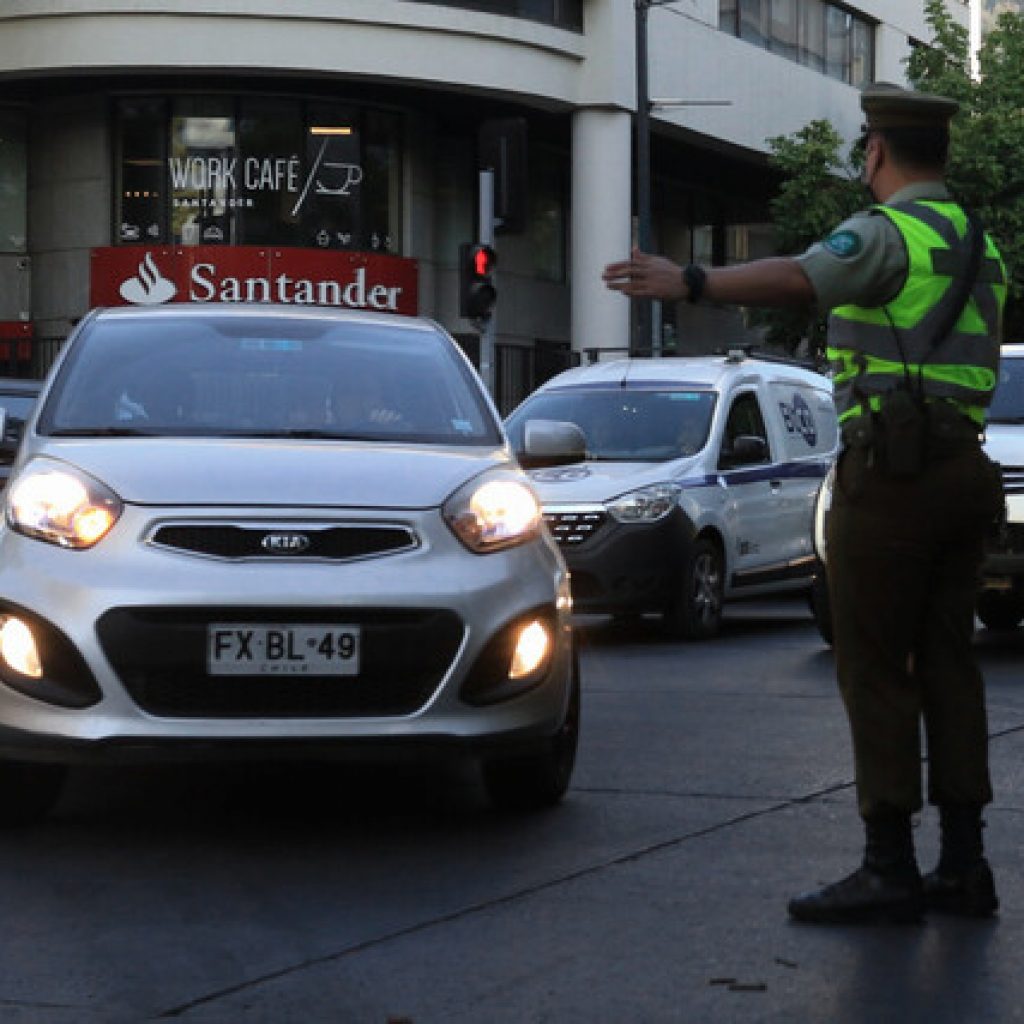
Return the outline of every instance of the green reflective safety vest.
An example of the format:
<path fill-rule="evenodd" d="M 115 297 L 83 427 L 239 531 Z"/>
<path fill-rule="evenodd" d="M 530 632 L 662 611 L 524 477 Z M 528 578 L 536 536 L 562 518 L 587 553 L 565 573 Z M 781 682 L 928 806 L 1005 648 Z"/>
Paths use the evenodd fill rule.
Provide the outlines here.
<path fill-rule="evenodd" d="M 933 345 L 934 334 L 954 301 L 953 277 L 966 267 L 970 248 L 965 242 L 968 220 L 962 208 L 951 202 L 915 201 L 872 207 L 874 213 L 888 217 L 901 234 L 908 254 L 908 274 L 901 290 L 886 306 L 870 307 L 847 305 L 833 309 L 829 323 L 827 355 L 832 367 L 836 403 L 840 422 L 879 408 L 884 394 L 905 384 L 908 372 L 915 388 L 919 386 L 926 399 L 948 399 L 981 426 L 997 380 L 1001 319 L 1007 293 L 1007 277 L 1000 253 L 987 233 L 978 276 L 971 294 L 954 327 L 943 341 Z"/>

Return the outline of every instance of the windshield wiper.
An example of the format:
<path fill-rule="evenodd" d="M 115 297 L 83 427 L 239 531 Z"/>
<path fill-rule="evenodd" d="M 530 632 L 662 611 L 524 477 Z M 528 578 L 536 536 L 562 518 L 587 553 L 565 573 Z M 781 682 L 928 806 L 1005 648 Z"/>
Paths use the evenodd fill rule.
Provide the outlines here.
<path fill-rule="evenodd" d="M 164 436 L 155 430 L 147 430 L 131 427 L 88 427 L 86 428 L 62 428 L 51 431 L 50 436 L 57 437 L 153 437 Z"/>
<path fill-rule="evenodd" d="M 1024 415 L 1020 416 L 996 417 L 988 419 L 986 423 L 993 424 L 1018 425 L 1024 424 Z"/>

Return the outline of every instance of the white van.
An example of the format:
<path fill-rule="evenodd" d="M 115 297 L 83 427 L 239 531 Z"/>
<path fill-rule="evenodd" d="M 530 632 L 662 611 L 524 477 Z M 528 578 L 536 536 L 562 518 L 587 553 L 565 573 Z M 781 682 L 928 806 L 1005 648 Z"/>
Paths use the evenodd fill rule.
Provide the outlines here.
<path fill-rule="evenodd" d="M 794 362 L 735 352 L 725 356 L 624 359 L 573 369 L 556 376 L 527 398 L 507 419 L 507 432 L 541 499 L 546 520 L 569 565 L 575 610 L 625 615 L 659 612 L 672 636 L 698 640 L 718 632 L 723 600 L 809 588 L 815 561 L 811 529 L 814 496 L 837 450 L 838 432 L 830 380 Z M 530 430 L 553 422 L 576 424 L 585 439 L 585 457 L 569 464 L 549 465 L 525 451 Z"/>

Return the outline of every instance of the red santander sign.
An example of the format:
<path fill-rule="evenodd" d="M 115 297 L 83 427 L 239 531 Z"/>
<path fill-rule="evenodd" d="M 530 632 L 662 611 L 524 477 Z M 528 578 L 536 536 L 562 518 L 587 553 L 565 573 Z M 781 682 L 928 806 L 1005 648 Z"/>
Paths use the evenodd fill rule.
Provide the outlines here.
<path fill-rule="evenodd" d="M 156 305 L 174 302 L 274 303 L 339 307 L 414 315 L 418 313 L 418 269 L 416 260 L 373 253 L 345 252 L 254 246 L 115 246 L 91 250 L 90 306 Z"/>

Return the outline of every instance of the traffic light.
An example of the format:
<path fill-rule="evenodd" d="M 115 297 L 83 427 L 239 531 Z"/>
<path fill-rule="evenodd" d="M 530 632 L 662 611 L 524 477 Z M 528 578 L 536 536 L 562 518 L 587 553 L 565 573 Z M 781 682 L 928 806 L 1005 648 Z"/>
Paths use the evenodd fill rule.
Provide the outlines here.
<path fill-rule="evenodd" d="M 496 264 L 496 252 L 490 245 L 478 244 L 463 244 L 460 248 L 460 315 L 475 320 L 486 320 L 491 314 L 497 297 L 497 293 L 492 277 Z"/>

